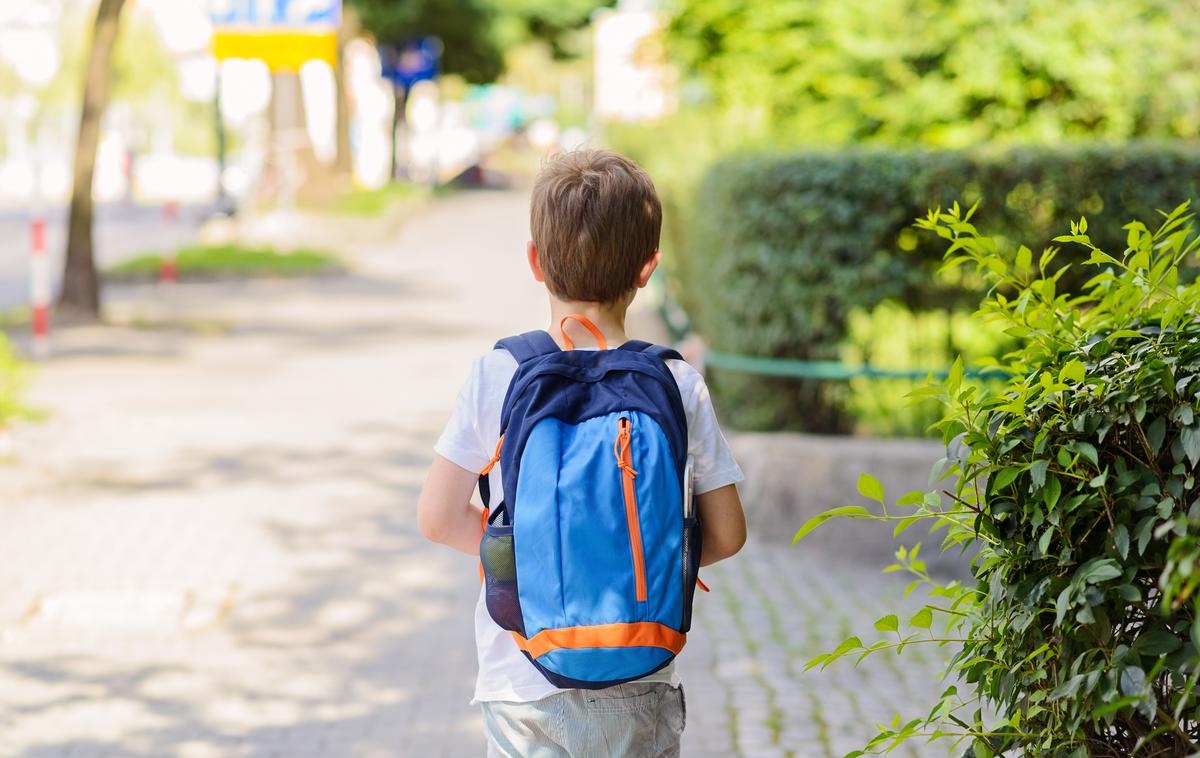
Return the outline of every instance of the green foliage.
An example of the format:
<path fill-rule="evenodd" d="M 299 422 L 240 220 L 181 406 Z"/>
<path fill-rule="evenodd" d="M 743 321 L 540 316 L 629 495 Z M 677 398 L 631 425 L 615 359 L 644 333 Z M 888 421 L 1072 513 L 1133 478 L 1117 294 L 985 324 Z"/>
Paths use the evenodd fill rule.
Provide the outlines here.
<path fill-rule="evenodd" d="M 442 67 L 446 73 L 457 74 L 474 83 L 486 83 L 498 79 L 503 67 L 503 50 L 532 41 L 544 42 L 556 59 L 570 57 L 576 52 L 571 45 L 571 36 L 588 23 L 593 12 L 607 3 L 596 0 L 349 0 L 359 15 L 362 26 L 382 44 L 398 44 L 416 37 L 432 35 L 441 39 L 444 45 Z"/>
<path fill-rule="evenodd" d="M 382 214 L 401 203 L 427 196 L 430 192 L 428 187 L 408 182 L 392 182 L 376 189 L 355 188 L 338 196 L 331 209 L 336 214 L 351 216 L 376 217 Z"/>
<path fill-rule="evenodd" d="M 198 245 L 181 248 L 176 255 L 177 270 L 181 279 L 204 278 L 267 276 L 297 276 L 317 274 L 335 270 L 338 265 L 337 257 L 326 251 L 306 249 L 278 251 L 268 247 L 245 247 L 238 245 L 224 245 L 202 246 Z M 158 275 L 162 259 L 160 253 L 150 253 L 127 260 L 108 270 L 106 276 L 119 279 L 151 279 Z"/>
<path fill-rule="evenodd" d="M 183 102 L 178 93 L 179 83 L 178 68 L 174 55 L 164 45 L 158 30 L 149 16 L 134 6 L 126 9 L 133 12 L 122 14 L 122 25 L 115 45 L 112 66 L 113 99 L 135 102 L 147 120 L 152 116 L 153 108 L 161 108 L 164 100 L 173 101 L 172 105 L 179 106 Z M 86 48 L 81 52 L 86 55 Z"/>
<path fill-rule="evenodd" d="M 0 331 L 0 430 L 19 418 L 27 417 L 30 413 L 29 409 L 23 405 L 22 400 L 28 376 L 27 367 L 17 356 L 5 335 Z"/>
<path fill-rule="evenodd" d="M 983 277 L 959 267 L 934 276 L 941 256 L 933 239 L 916 234 L 908 221 L 932 205 L 950 203 L 956 186 L 969 203 L 983 196 L 1002 200 L 986 210 L 986 220 L 1002 240 L 1023 240 L 1036 247 L 1051 241 L 1057 219 L 1119 207 L 1138 216 L 1197 193 L 1200 151 L 1190 146 L 1138 144 L 1118 147 L 1018 148 L 1003 151 L 893 152 L 867 149 L 729 158 L 713 166 L 690 201 L 667 206 L 675 215 L 665 222 L 674 291 L 698 330 L 719 351 L 769 357 L 832 361 L 847 356 L 850 313 L 871 311 L 891 299 L 917 312 L 954 310 L 979 297 Z M 710 384 L 727 417 L 737 427 L 769 430 L 785 428 L 827 432 L 846 431 L 855 427 L 847 387 L 838 383 L 768 378 L 715 370 Z M 955 330 L 947 341 L 930 345 L 918 367 L 962 351 L 973 358 L 996 341 L 962 340 Z M 1116 223 L 1102 221 L 1091 232 L 1105 249 L 1120 249 L 1126 234 Z M 1076 288 L 1083 282 L 1071 272 L 1065 282 Z"/>
<path fill-rule="evenodd" d="M 934 470 L 943 491 L 909 493 L 877 517 L 867 510 L 849 517 L 895 521 L 897 533 L 922 520 L 944 530 L 943 550 L 974 549 L 971 584 L 941 583 L 928 576 L 917 549 L 900 551 L 894 570 L 908 570 L 933 598 L 903 629 L 896 616 L 884 616 L 875 627 L 889 636 L 872 644 L 855 637 L 811 662 L 812 666 L 924 644 L 953 645 L 957 652 L 947 676 L 950 685 L 928 715 L 885 727 L 857 754 L 887 752 L 914 737 L 931 737 L 969 743 L 974 755 L 1183 756 L 1200 750 L 1200 702 L 1194 688 L 1200 676 L 1200 627 L 1196 625 L 1200 550 L 1200 323 L 1200 284 L 1183 285 L 1179 267 L 1200 250 L 1186 203 L 1167 214 L 1154 232 L 1140 222 L 1127 223 L 1120 255 L 1099 248 L 1086 217 L 1054 242 L 1084 246 L 1089 257 L 1071 263 L 1092 275 L 1076 294 L 1062 289 L 1068 267 L 1055 267 L 1057 247 L 1042 252 L 977 233 L 969 211 L 932 212 L 917 225 L 949 242 L 944 268 L 972 270 L 990 284 L 979 317 L 1000 323 L 1022 343 L 999 362 L 1013 377 L 998 389 L 972 383 L 959 360 L 948 378 L 915 394 L 942 400 L 947 416 L 937 424 L 950 453 Z M 859 491 L 882 503 L 885 499 L 869 478 Z M 800 530 L 805 534 L 829 516 L 823 514 Z"/>
<path fill-rule="evenodd" d="M 572 38 L 577 31 L 586 27 L 597 9 L 613 3 L 594 0 L 489 0 L 496 13 L 496 38 L 504 49 L 534 40 L 545 42 L 555 59 L 570 58 L 575 52 Z"/>
<path fill-rule="evenodd" d="M 380 44 L 398 45 L 408 40 L 427 35 L 437 36 L 444 45 L 441 63 L 444 72 L 463 76 L 468 81 L 479 83 L 491 82 L 499 76 L 502 68 L 502 58 L 491 32 L 495 12 L 490 5 L 479 0 L 350 0 L 359 15 L 362 27 L 373 35 Z"/>
<path fill-rule="evenodd" d="M 31 309 L 28 305 L 0 309 L 0 329 L 5 329 L 28 326 L 31 318 Z"/>
<path fill-rule="evenodd" d="M 877 0 L 873 2 L 753 2 L 749 0 L 675 0 L 668 43 L 686 76 L 701 85 L 709 106 L 737 116 L 739 133 L 769 137 L 789 146 L 869 141 L 957 148 L 992 141 L 1047 143 L 1081 138 L 1200 137 L 1200 105 L 1193 94 L 1200 89 L 1200 16 L 1192 5 L 1171 0 L 1132 0 L 1120 4 L 1095 0 L 952 0 Z"/>
<path fill-rule="evenodd" d="M 846 337 L 840 351 L 841 361 L 848 366 L 868 365 L 878 369 L 911 370 L 915 368 L 933 370 L 947 368 L 958 354 L 971 358 L 1000 355 L 1015 342 L 994 325 L 978 323 L 966 309 L 946 311 L 914 311 L 890 299 L 871 309 L 858 309 L 848 312 Z M 924 436 L 942 415 L 941 403 L 929 398 L 912 401 L 907 398 L 910 392 L 924 386 L 926 376 L 919 379 L 857 377 L 847 380 L 843 410 L 853 419 L 854 432 L 877 437 Z"/>
<path fill-rule="evenodd" d="M 424 35 L 438 36 L 445 44 L 442 63 L 445 73 L 462 75 L 468 82 L 485 83 L 496 80 L 504 68 L 511 72 L 511 53 L 529 48 L 545 51 L 550 64 L 579 59 L 588 38 L 586 31 L 592 15 L 598 8 L 612 4 L 597 0 L 348 0 L 359 14 L 363 27 L 383 44 L 395 44 Z"/>

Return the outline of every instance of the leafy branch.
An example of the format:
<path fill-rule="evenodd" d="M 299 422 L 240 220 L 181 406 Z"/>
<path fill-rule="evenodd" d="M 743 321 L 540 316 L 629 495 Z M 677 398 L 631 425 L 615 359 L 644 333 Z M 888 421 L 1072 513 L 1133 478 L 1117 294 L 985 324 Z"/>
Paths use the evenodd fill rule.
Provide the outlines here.
<path fill-rule="evenodd" d="M 982 235 L 971 221 L 977 207 L 932 211 L 915 225 L 948 241 L 944 269 L 971 267 L 990 287 L 976 317 L 1002 321 L 1020 344 L 997 361 L 1011 376 L 1002 386 L 980 380 L 958 360 L 946 378 L 914 392 L 914 399 L 937 398 L 946 414 L 936 425 L 948 450 L 932 477 L 949 485 L 930 492 L 907 493 L 888 510 L 879 481 L 864 473 L 858 491 L 880 509 L 846 505 L 810 519 L 795 536 L 798 541 L 833 517 L 890 522 L 896 535 L 923 521 L 944 532 L 941 548 L 970 554 L 971 582 L 941 584 L 931 577 L 916 547 L 900 549 L 888 570 L 913 575 L 905 595 L 923 586 L 929 599 L 909 620 L 905 632 L 894 613 L 876 620 L 875 630 L 891 636 L 869 643 L 856 636 L 808 662 L 808 669 L 920 645 L 954 646 L 956 653 L 944 676 L 954 680 L 927 716 L 901 724 L 899 715 L 854 755 L 885 753 L 914 738 L 968 742 L 975 756 L 997 756 L 1005 751 L 1072 756 L 1183 755 L 1200 746 L 1200 703 L 1194 689 L 1200 677 L 1200 486 L 1195 473 L 1200 456 L 1200 290 L 1183 266 L 1200 252 L 1187 202 L 1165 214 L 1154 232 L 1138 221 L 1126 225 L 1127 249 L 1114 256 L 1092 244 L 1085 217 L 1054 242 L 1084 247 L 1086 259 L 1062 263 L 1057 246 L 1046 248 L 1035 263 L 1032 250 Z M 1083 285 L 1065 286 L 1064 272 L 1074 264 L 1097 270 Z M 996 713 L 996 726 L 986 727 L 984 713 Z M 957 713 L 975 707 L 969 722 Z"/>

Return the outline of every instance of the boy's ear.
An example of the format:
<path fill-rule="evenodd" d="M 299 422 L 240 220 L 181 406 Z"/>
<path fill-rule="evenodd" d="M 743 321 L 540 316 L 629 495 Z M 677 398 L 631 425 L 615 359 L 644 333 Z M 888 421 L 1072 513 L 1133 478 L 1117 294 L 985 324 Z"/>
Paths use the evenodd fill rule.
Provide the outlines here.
<path fill-rule="evenodd" d="M 638 275 L 637 284 L 637 288 L 644 288 L 648 283 L 650 279 L 660 262 L 662 254 L 660 250 L 656 249 L 643 266 Z"/>
<path fill-rule="evenodd" d="M 539 254 L 536 246 L 533 241 L 529 241 L 527 248 L 527 257 L 529 266 L 535 281 L 544 283 L 545 279 L 544 274 L 540 265 Z"/>

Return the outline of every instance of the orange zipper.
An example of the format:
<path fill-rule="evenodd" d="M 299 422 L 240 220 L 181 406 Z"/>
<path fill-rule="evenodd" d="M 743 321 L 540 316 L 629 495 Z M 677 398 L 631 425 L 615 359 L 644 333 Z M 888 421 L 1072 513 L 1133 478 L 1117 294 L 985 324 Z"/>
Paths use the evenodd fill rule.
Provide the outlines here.
<path fill-rule="evenodd" d="M 630 444 L 631 436 L 631 421 L 627 418 L 620 418 L 617 438 L 613 448 L 622 477 L 623 495 L 630 538 L 635 581 L 636 601 L 641 602 L 647 601 L 647 593 L 643 547 L 640 530 L 634 481 L 637 472 L 632 468 L 632 456 Z"/>

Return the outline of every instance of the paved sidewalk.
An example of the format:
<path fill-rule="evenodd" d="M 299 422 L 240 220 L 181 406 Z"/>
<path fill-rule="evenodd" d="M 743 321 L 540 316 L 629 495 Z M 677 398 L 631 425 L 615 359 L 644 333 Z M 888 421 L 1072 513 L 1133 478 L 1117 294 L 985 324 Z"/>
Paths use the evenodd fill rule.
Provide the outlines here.
<path fill-rule="evenodd" d="M 520 193 L 464 193 L 423 208 L 391 245 L 355 246 L 353 274 L 338 278 L 121 290 L 113 312 L 138 327 L 79 329 L 57 335 L 56 357 L 39 371 L 33 401 L 53 411 L 50 420 L 17 431 L 18 460 L 0 472 L 0 756 L 56 757 L 211 756 L 482 756 L 479 714 L 468 705 L 475 669 L 470 618 L 478 587 L 473 559 L 423 542 L 415 526 L 415 500 L 434 440 L 470 363 L 499 335 L 543 324 L 545 298 L 522 269 L 527 207 Z M 703 572 L 714 592 L 697 598 L 697 628 L 680 660 L 688 701 L 687 756 L 830 756 L 856 748 L 896 711 L 917 716 L 931 703 L 942 656 L 926 653 L 802 674 L 803 663 L 895 607 L 899 586 L 871 569 L 828 568 L 807 559 L 802 549 L 752 544 L 739 557 Z"/>

